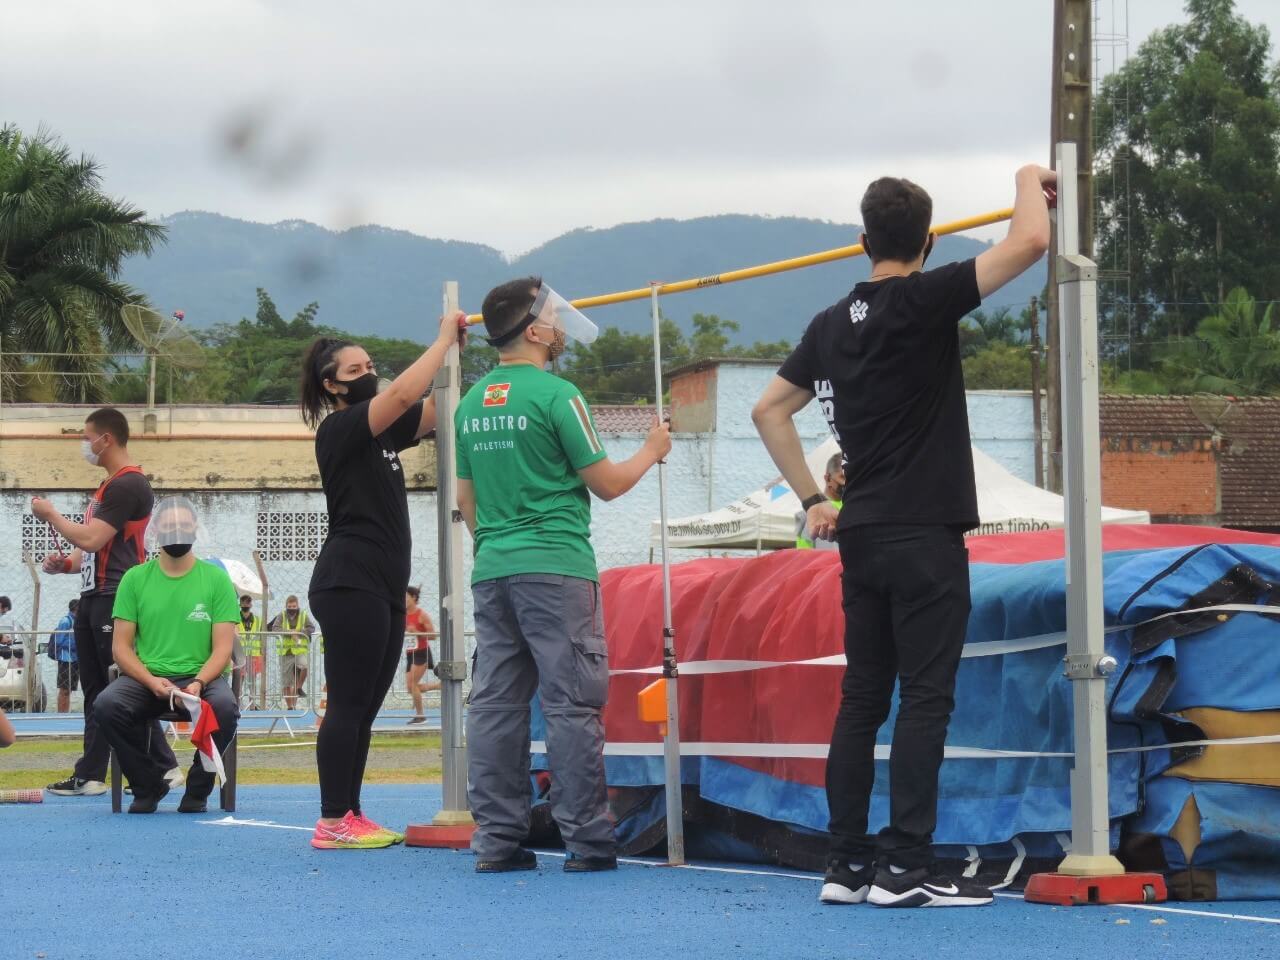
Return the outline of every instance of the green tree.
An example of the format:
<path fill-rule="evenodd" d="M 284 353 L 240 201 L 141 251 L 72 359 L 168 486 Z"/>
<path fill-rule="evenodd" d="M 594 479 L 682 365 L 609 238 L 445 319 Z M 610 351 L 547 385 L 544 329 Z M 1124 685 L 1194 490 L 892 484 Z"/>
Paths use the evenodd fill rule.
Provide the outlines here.
<path fill-rule="evenodd" d="M 143 296 L 118 279 L 123 261 L 131 255 L 148 254 L 165 239 L 163 227 L 145 222 L 145 212 L 101 192 L 101 175 L 92 157 L 76 157 L 52 135 L 42 130 L 33 137 L 24 136 L 15 126 L 0 126 L 0 337 L 8 370 L 23 368 L 53 375 L 55 397 L 64 401 L 93 401 L 104 397 L 104 355 L 133 344 L 120 317 L 123 305 L 143 302 Z"/>
<path fill-rule="evenodd" d="M 1186 0 L 1187 22 L 1156 31 L 1121 69 L 1106 78 L 1094 106 L 1097 132 L 1095 167 L 1100 209 L 1095 231 L 1098 262 L 1128 271 L 1132 282 L 1134 332 L 1139 344 L 1187 334 L 1202 313 L 1185 311 L 1184 304 L 1222 303 L 1227 290 L 1241 285 L 1268 299 L 1280 298 L 1280 68 L 1272 60 L 1269 31 L 1238 16 L 1233 0 Z M 1130 361 L 1136 366 L 1150 366 L 1152 350 L 1144 345 Z M 1127 179 L 1109 176 L 1115 163 L 1127 164 Z"/>
<path fill-rule="evenodd" d="M 1030 351 L 1027 346 L 1017 346 L 1007 343 L 997 342 L 978 351 L 972 356 L 962 360 L 965 384 L 967 389 L 1029 389 L 1031 385 L 1031 366 Z"/>
<path fill-rule="evenodd" d="M 1170 392 L 1184 393 L 1197 392 L 1250 396 L 1273 394 L 1280 389 L 1280 331 L 1274 322 L 1275 304 L 1270 302 L 1264 309 L 1243 289 L 1237 287 L 1230 292 L 1218 313 L 1200 321 L 1193 338 L 1184 338 L 1169 344 L 1159 362 L 1159 370 Z"/>

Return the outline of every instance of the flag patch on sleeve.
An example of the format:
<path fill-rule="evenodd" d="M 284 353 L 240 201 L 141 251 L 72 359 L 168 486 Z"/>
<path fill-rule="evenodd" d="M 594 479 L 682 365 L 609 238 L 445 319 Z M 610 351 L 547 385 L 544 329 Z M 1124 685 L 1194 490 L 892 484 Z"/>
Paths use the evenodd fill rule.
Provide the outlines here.
<path fill-rule="evenodd" d="M 485 390 L 483 398 L 483 407 L 489 407 L 505 406 L 511 387 L 511 383 L 495 383 L 489 385 Z"/>

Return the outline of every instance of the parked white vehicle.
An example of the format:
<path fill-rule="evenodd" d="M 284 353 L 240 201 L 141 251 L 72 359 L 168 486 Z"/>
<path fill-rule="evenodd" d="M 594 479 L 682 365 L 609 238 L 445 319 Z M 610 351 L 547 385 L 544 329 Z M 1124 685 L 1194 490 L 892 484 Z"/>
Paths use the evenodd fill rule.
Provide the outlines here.
<path fill-rule="evenodd" d="M 27 667 L 23 647 L 15 643 L 11 645 L 0 644 L 0 708 L 10 712 L 26 710 L 28 694 L 27 683 Z M 32 705 L 32 712 L 44 712 L 47 702 L 46 691 L 42 681 L 37 680 L 35 692 L 35 701 Z"/>

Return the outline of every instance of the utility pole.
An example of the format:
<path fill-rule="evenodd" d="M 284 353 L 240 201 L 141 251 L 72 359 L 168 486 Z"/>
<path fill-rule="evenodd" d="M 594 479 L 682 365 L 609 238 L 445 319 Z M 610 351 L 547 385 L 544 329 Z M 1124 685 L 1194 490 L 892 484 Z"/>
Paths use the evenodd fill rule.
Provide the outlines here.
<path fill-rule="evenodd" d="M 1041 342 L 1039 330 L 1038 298 L 1033 296 L 1030 301 L 1030 332 L 1031 378 L 1034 450 L 1034 479 L 1037 487 L 1045 487 L 1044 464 L 1044 455 L 1042 427 L 1041 384 Z"/>
<path fill-rule="evenodd" d="M 1074 142 L 1077 146 L 1078 158 L 1076 193 L 1078 204 L 1079 254 L 1087 258 L 1093 256 L 1092 125 L 1091 107 L 1093 60 L 1092 27 L 1092 0 L 1054 0 L 1054 24 L 1051 93 L 1051 118 L 1050 143 Z M 1057 296 L 1057 238 L 1055 230 L 1051 235 L 1047 312 L 1047 361 L 1046 381 L 1049 446 L 1046 487 L 1056 492 L 1062 492 L 1062 441 L 1060 309 Z M 1056 162 L 1051 145 L 1051 164 Z"/>

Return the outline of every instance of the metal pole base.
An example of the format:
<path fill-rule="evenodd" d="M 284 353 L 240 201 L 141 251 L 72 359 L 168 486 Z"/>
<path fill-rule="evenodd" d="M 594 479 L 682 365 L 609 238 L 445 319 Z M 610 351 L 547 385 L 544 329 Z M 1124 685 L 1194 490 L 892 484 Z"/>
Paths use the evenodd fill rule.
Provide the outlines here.
<path fill-rule="evenodd" d="M 408 826 L 406 832 L 405 845 L 416 847 L 462 849 L 469 848 L 475 828 L 469 813 L 462 811 L 441 811 L 431 825 L 417 824 Z"/>
<path fill-rule="evenodd" d="M 1119 872 L 1115 874 L 1099 876 L 1068 875 L 1063 873 L 1045 873 L 1032 875 L 1024 891 L 1024 901 L 1059 906 L 1117 904 L 1135 904 L 1163 902 L 1168 898 L 1164 878 L 1160 874 Z M 1111 860 L 1119 867 L 1118 861 L 1108 857 L 1088 859 Z"/>

